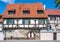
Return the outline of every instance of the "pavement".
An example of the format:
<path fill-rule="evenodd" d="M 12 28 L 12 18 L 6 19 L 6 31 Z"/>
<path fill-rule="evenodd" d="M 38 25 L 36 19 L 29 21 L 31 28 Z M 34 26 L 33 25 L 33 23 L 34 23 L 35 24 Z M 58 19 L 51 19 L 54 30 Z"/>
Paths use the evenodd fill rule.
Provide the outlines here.
<path fill-rule="evenodd" d="M 2 40 L 4 41 L 0 41 L 1 42 L 60 42 L 60 41 L 56 40 Z"/>

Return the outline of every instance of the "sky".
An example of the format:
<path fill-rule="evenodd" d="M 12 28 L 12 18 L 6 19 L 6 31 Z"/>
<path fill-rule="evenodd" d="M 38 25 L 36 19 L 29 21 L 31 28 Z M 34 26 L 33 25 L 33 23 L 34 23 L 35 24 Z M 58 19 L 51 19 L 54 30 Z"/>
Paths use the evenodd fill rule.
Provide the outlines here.
<path fill-rule="evenodd" d="M 4 14 L 5 10 L 7 6 L 7 4 L 19 4 L 23 3 L 21 4 L 30 3 L 40 3 L 40 2 L 44 5 L 45 3 L 46 9 L 57 9 L 55 5 L 55 0 L 0 0 L 0 14 Z"/>

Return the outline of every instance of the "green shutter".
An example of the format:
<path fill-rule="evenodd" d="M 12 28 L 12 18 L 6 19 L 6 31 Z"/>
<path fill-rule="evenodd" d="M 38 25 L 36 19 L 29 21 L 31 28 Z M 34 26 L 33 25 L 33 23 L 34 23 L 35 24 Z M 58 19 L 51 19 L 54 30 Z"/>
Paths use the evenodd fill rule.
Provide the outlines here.
<path fill-rule="evenodd" d="M 45 24 L 45 20 L 43 20 L 43 24 Z"/>

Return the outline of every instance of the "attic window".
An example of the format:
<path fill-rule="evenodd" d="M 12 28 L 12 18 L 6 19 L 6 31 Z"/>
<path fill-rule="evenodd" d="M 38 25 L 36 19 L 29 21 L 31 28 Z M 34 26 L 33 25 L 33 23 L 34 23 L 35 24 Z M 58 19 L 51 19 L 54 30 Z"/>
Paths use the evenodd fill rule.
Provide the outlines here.
<path fill-rule="evenodd" d="M 23 10 L 23 14 L 30 14 L 30 11 L 28 10 Z"/>
<path fill-rule="evenodd" d="M 37 10 L 37 14 L 43 14 L 45 12 L 42 10 Z"/>
<path fill-rule="evenodd" d="M 16 10 L 10 10 L 9 9 L 8 14 L 15 14 Z"/>

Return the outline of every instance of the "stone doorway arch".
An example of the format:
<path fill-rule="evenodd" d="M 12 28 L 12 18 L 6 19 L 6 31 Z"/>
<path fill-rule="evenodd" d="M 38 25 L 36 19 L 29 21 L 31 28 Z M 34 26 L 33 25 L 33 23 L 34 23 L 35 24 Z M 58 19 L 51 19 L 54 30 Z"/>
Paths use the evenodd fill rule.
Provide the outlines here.
<path fill-rule="evenodd" d="M 36 34 L 32 31 L 29 31 L 27 34 L 27 39 L 33 39 L 31 40 L 35 39 Z"/>

